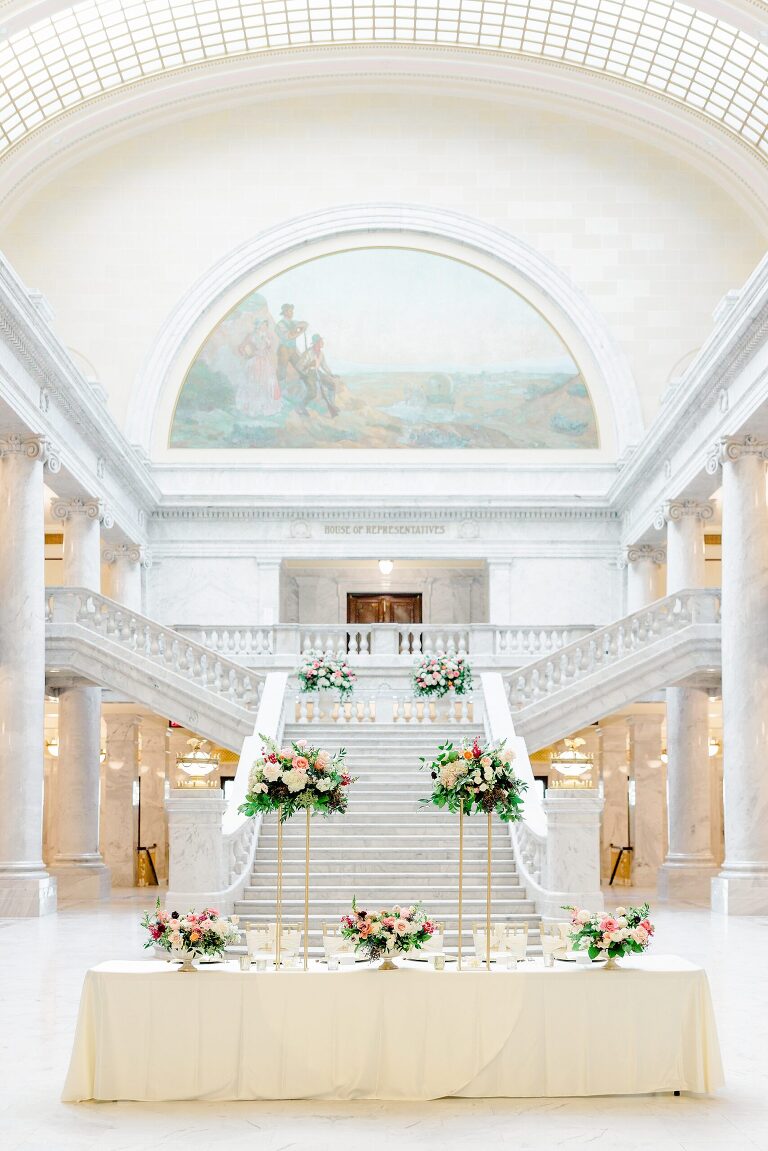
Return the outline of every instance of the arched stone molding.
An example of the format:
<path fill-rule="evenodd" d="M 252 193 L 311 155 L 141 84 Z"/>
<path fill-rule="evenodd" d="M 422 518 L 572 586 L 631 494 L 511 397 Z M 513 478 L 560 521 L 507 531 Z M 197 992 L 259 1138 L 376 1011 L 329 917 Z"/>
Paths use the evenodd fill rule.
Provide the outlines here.
<path fill-rule="evenodd" d="M 603 454 L 617 458 L 638 444 L 644 432 L 639 396 L 630 368 L 603 320 L 587 299 L 553 263 L 521 240 L 500 229 L 452 211 L 396 204 L 362 204 L 324 210 L 287 221 L 263 232 L 226 255 L 190 288 L 165 322 L 139 376 L 126 423 L 128 440 L 149 451 L 155 459 L 164 452 L 177 393 L 196 349 L 223 315 L 249 291 L 295 263 L 329 252 L 379 244 L 428 247 L 432 251 L 464 260 L 502 280 L 530 300 L 565 339 L 584 373 L 596 411 Z"/>

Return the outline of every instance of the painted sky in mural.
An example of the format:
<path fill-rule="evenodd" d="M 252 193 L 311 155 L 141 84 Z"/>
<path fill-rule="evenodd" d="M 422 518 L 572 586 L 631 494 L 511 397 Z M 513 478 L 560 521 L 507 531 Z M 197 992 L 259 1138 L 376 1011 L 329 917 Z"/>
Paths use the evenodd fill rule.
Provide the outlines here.
<path fill-rule="evenodd" d="M 169 441 L 172 448 L 389 448 L 454 449 L 593 448 L 599 446 L 595 414 L 582 374 L 559 336 L 535 309 L 513 290 L 477 268 L 431 252 L 394 248 L 367 248 L 333 254 L 301 264 L 275 277 L 244 298 L 212 331 L 189 369 L 180 392 Z"/>

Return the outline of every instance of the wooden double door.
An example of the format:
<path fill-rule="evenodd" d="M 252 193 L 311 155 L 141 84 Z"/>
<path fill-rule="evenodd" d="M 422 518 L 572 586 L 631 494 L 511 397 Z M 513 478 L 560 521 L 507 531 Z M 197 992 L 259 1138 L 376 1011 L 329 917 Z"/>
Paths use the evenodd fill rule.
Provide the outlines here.
<path fill-rule="evenodd" d="M 386 594 L 348 593 L 347 598 L 347 624 L 373 624 L 380 623 L 417 624 L 422 622 L 422 593 L 402 593 Z"/>

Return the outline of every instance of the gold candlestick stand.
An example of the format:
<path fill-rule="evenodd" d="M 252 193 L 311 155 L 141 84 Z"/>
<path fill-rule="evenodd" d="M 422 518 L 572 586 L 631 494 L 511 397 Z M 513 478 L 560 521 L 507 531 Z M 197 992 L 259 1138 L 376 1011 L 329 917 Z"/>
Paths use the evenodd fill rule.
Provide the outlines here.
<path fill-rule="evenodd" d="M 460 972 L 462 969 L 462 946 L 463 924 L 463 814 L 463 800 L 460 801 L 459 820 L 459 866 L 458 889 L 458 948 L 457 967 Z"/>
<path fill-rule="evenodd" d="M 310 819 L 311 815 L 309 807 L 306 811 L 305 867 L 304 919 L 304 971 L 308 970 L 308 944 L 309 922 L 309 875 L 310 853 Z"/>
<path fill-rule="evenodd" d="M 492 812 L 487 812 L 487 881 L 486 904 L 486 969 L 490 972 L 491 950 L 491 894 L 492 860 Z"/>
<path fill-rule="evenodd" d="M 275 968 L 279 971 L 281 964 L 282 909 L 282 882 L 283 870 L 282 866 L 283 844 L 283 831 L 282 808 L 277 808 L 278 821 L 277 842 L 277 895 L 276 918 L 275 957 Z"/>

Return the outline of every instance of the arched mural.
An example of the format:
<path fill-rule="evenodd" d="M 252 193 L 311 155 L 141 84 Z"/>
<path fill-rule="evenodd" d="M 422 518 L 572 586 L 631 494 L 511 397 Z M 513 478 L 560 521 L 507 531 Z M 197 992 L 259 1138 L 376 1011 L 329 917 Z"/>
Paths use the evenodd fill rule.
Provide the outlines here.
<path fill-rule="evenodd" d="M 171 448 L 518 449 L 597 448 L 598 434 L 595 413 L 584 379 L 563 339 L 531 304 L 508 286 L 479 269 L 448 257 L 417 249 L 369 247 L 322 256 L 278 274 L 245 297 L 211 332 L 191 364 L 180 390 L 169 438 Z"/>

